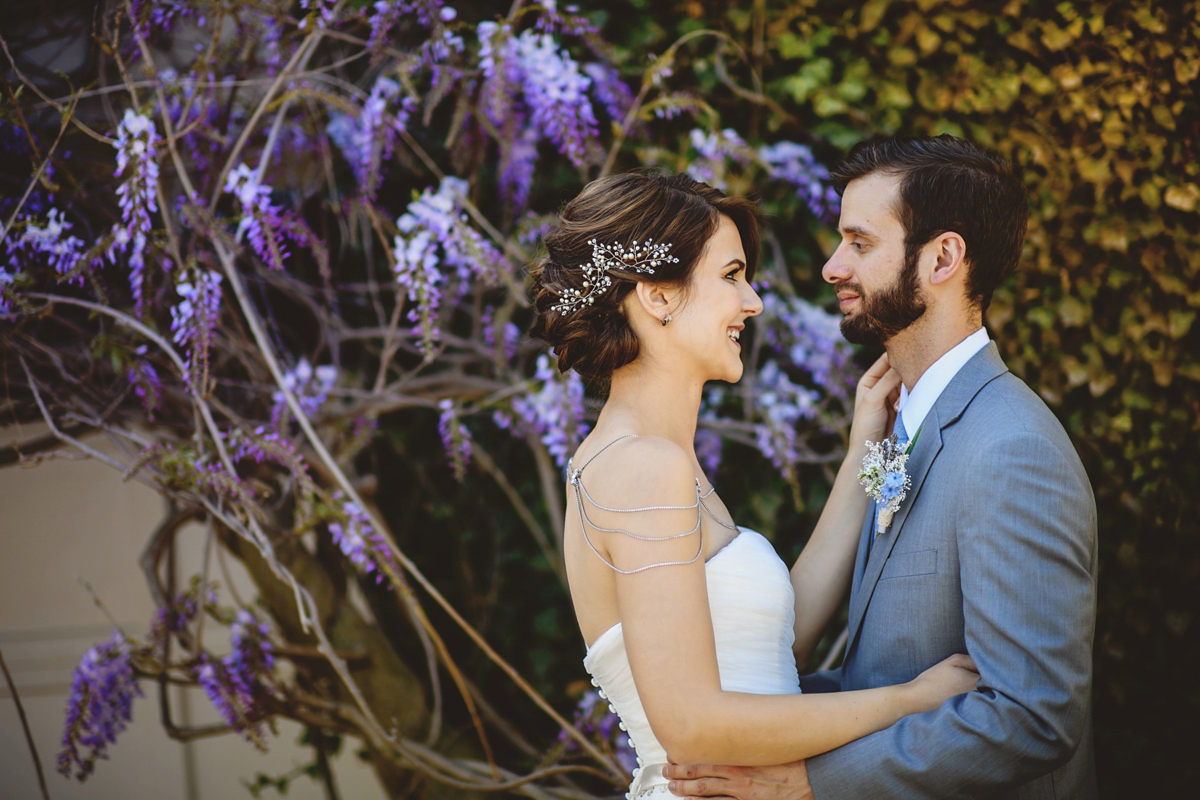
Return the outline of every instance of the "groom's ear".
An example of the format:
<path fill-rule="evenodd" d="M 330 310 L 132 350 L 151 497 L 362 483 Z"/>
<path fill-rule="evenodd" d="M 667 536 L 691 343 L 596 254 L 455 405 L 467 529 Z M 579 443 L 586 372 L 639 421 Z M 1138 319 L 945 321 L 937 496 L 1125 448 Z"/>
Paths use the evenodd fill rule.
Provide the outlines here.
<path fill-rule="evenodd" d="M 933 263 L 929 281 L 934 285 L 944 284 L 957 278 L 966 279 L 966 249 L 965 242 L 961 235 L 951 230 L 937 236 L 926 246 L 926 251 L 930 256 Z"/>

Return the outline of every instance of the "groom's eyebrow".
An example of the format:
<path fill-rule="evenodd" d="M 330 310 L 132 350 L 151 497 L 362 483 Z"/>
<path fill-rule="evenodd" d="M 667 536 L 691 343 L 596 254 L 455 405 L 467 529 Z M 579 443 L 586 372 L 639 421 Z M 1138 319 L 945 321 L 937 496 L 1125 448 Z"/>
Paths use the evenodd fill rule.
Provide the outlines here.
<path fill-rule="evenodd" d="M 843 234 L 850 234 L 866 236 L 875 236 L 870 230 L 857 225 L 847 225 L 839 227 Z"/>

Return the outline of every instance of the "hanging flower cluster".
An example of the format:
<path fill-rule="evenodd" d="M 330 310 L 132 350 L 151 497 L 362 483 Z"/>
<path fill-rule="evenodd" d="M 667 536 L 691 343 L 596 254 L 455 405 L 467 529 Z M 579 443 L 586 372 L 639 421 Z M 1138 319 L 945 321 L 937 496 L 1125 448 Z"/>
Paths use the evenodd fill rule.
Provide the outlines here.
<path fill-rule="evenodd" d="M 466 468 L 472 452 L 472 439 L 469 431 L 462 422 L 458 409 L 453 400 L 444 397 L 438 404 L 440 411 L 439 416 L 438 429 L 456 478 L 461 482 L 465 480 Z"/>
<path fill-rule="evenodd" d="M 451 302 L 466 293 L 474 277 L 489 283 L 494 282 L 503 260 L 499 251 L 469 226 L 461 205 L 469 186 L 463 179 L 446 177 L 436 191 L 426 190 L 397 221 L 399 232 L 394 240 L 395 276 L 398 286 L 405 290 L 409 302 L 414 304 L 408 313 L 408 319 L 419 326 L 420 346 L 426 356 L 431 355 L 439 335 L 438 316 L 446 292 L 443 287 L 453 278 L 456 282 L 448 289 Z"/>
<path fill-rule="evenodd" d="M 137 313 L 143 313 L 144 256 L 147 243 L 147 232 L 151 230 L 150 213 L 158 211 L 157 196 L 159 168 L 156 158 L 157 133 L 153 120 L 128 108 L 118 126 L 116 139 L 117 161 L 116 177 L 126 176 L 117 189 L 121 218 L 112 229 L 113 238 L 106 255 L 114 262 L 117 252 L 127 252 L 130 271 L 130 281 Z"/>
<path fill-rule="evenodd" d="M 266 704 L 272 693 L 268 680 L 275 661 L 269 626 L 245 609 L 238 611 L 230 627 L 232 649 L 230 654 L 220 660 L 207 653 L 202 654 L 193 668 L 194 677 L 227 724 L 262 750 L 266 750 L 261 721 L 267 713 Z"/>
<path fill-rule="evenodd" d="M 443 4 L 442 0 L 378 0 L 371 5 L 372 12 L 367 14 L 370 26 L 367 49 L 374 53 L 379 52 L 386 44 L 389 36 L 405 15 L 412 15 L 418 24 L 426 28 L 434 28 L 438 22 L 449 23 L 457 17 L 456 10 Z"/>
<path fill-rule="evenodd" d="M 300 242 L 303 237 L 297 226 L 297 220 L 271 201 L 271 188 L 261 183 L 256 172 L 242 162 L 232 169 L 226 179 L 224 190 L 236 195 L 243 213 L 234 237 L 238 239 L 245 235 L 259 258 L 272 268 L 282 270 L 288 253 L 284 236 Z"/>
<path fill-rule="evenodd" d="M 584 389 L 582 380 L 574 370 L 565 375 L 559 373 L 547 355 L 543 354 L 538 357 L 531 389 L 528 393 L 512 398 L 511 405 L 515 419 L 500 411 L 494 417 L 497 426 L 511 430 L 518 435 L 532 434 L 538 436 L 560 468 L 565 469 L 568 459 L 590 428 L 584 420 Z"/>
<path fill-rule="evenodd" d="M 12 286 L 15 282 L 19 272 L 11 272 L 4 267 L 0 267 L 0 313 L 5 314 L 10 313 L 12 309 L 11 301 L 7 298 Z"/>
<path fill-rule="evenodd" d="M 328 523 L 328 528 L 334 541 L 342 552 L 351 562 L 365 573 L 375 573 L 376 583 L 383 583 L 384 573 L 377 565 L 377 561 L 394 564 L 392 556 L 382 535 L 375 530 L 369 516 L 361 506 L 345 497 L 341 491 L 335 491 L 332 496 L 339 513 L 339 518 Z"/>
<path fill-rule="evenodd" d="M 285 372 L 282 377 L 282 386 L 294 393 L 303 412 L 310 417 L 316 414 L 336 385 L 338 374 L 337 368 L 332 365 L 321 365 L 314 369 L 307 359 L 302 357 L 293 368 Z M 284 412 L 287 407 L 285 392 L 276 390 L 272 396 L 272 420 L 277 431 L 281 426 Z"/>
<path fill-rule="evenodd" d="M 403 94 L 401 84 L 381 74 L 376 80 L 357 121 L 346 114 L 334 111 L 326 130 L 352 167 L 360 195 L 370 200 L 374 199 L 382 178 L 382 166 L 392 155 L 400 133 L 406 128 L 409 116 L 417 105 L 412 98 Z"/>
<path fill-rule="evenodd" d="M 83 277 L 75 271 L 84 254 L 84 242 L 70 233 L 74 225 L 56 208 L 50 208 L 45 225 L 39 225 L 28 219 L 19 236 L 5 238 L 6 256 L 9 260 L 14 274 L 26 270 L 25 263 L 44 258 L 47 265 L 53 268 L 60 278 L 71 276 L 81 282 Z"/>
<path fill-rule="evenodd" d="M 819 407 L 820 395 L 815 391 L 791 381 L 787 374 L 776 361 L 770 360 L 760 367 L 756 375 L 758 406 L 762 421 L 755 426 L 755 438 L 759 449 L 788 479 L 795 479 L 795 466 L 801 459 L 801 454 L 798 450 L 797 427 L 800 422 L 813 420 Z"/>
<path fill-rule="evenodd" d="M 67 708 L 65 729 L 58 761 L 58 771 L 65 776 L 84 781 L 93 770 L 96 759 L 105 758 L 107 748 L 131 721 L 133 697 L 142 695 L 132 662 L 135 647 L 120 631 L 115 631 L 108 642 L 89 648 L 74 672 Z"/>
<path fill-rule="evenodd" d="M 787 140 L 758 148 L 758 156 L 768 168 L 773 179 L 792 184 L 797 188 L 798 195 L 808 207 L 815 217 L 827 223 L 837 219 L 840 208 L 840 199 L 830 182 L 830 174 L 827 168 L 816 161 L 810 148 Z"/>
<path fill-rule="evenodd" d="M 692 178 L 724 191 L 729 189 L 726 173 L 731 162 L 744 167 L 755 162 L 755 153 L 734 129 L 726 129 L 718 131 L 709 131 L 697 128 L 689 132 L 689 140 L 697 155 L 689 164 L 686 171 Z"/>
<path fill-rule="evenodd" d="M 768 346 L 786 361 L 809 374 L 814 385 L 826 395 L 845 403 L 851 400 L 856 383 L 857 369 L 852 362 L 853 348 L 840 334 L 840 316 L 829 313 L 798 296 L 787 297 L 775 291 L 763 294 L 763 312 L 757 323 Z"/>
<path fill-rule="evenodd" d="M 603 749 L 611 753 L 626 772 L 633 773 L 638 767 L 638 757 L 630 742 L 626 729 L 598 689 L 594 688 L 583 692 L 576 706 L 573 722 L 574 727 L 581 733 L 600 743 Z M 569 752 L 579 747 L 565 730 L 559 733 L 558 742 Z"/>
<path fill-rule="evenodd" d="M 176 284 L 176 290 L 180 298 L 179 302 L 171 308 L 171 323 L 172 337 L 175 343 L 188 348 L 185 363 L 185 380 L 194 390 L 203 391 L 207 384 L 208 370 L 208 357 L 212 334 L 219 318 L 222 293 L 220 275 L 213 271 L 197 267 Z"/>
<path fill-rule="evenodd" d="M 594 81 L 565 50 L 560 49 L 552 34 L 531 29 L 515 34 L 509 25 L 485 21 L 476 28 L 480 44 L 480 66 L 484 73 L 481 100 L 487 118 L 503 135 L 500 170 L 501 191 L 516 208 L 523 208 L 528 198 L 538 142 L 544 139 L 551 142 L 579 168 L 588 162 L 588 152 L 598 132 L 598 124 L 588 91 Z M 615 105 L 621 96 L 618 77 L 608 75 L 603 92 Z"/>
<path fill-rule="evenodd" d="M 481 47 L 480 64 L 485 76 L 485 95 L 493 99 L 488 108 L 493 123 L 500 124 L 513 109 L 513 93 L 519 91 L 535 128 L 577 166 L 585 165 L 587 143 L 597 135 L 597 121 L 587 92 L 592 82 L 565 50 L 561 50 L 551 35 L 528 29 L 515 36 L 508 26 L 486 21 L 479 24 L 477 31 Z"/>

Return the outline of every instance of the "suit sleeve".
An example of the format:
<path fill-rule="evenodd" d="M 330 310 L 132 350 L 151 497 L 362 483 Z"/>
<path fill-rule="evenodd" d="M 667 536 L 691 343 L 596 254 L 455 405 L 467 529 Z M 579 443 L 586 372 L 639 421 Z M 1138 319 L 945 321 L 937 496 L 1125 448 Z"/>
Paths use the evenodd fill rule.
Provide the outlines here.
<path fill-rule="evenodd" d="M 1015 431 L 965 456 L 958 508 L 945 510 L 955 514 L 966 644 L 982 675 L 976 691 L 947 700 L 938 710 L 906 717 L 894 726 L 807 761 L 809 776 L 817 800 L 861 798 L 984 797 L 1050 772 L 1068 761 L 1085 735 L 1092 674 L 1092 643 L 1095 620 L 1095 507 L 1089 484 L 1073 450 L 1064 453 L 1063 443 L 1030 431 Z"/>

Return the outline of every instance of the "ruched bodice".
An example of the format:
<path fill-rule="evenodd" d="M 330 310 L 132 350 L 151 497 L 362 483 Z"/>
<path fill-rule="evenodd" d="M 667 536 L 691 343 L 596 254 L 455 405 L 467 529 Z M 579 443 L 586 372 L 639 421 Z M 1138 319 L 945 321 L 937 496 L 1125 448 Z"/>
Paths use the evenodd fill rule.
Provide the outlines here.
<path fill-rule="evenodd" d="M 792 694 L 801 692 L 793 652 L 794 596 L 787 569 L 768 540 L 753 530 L 739 528 L 740 534 L 707 562 L 705 571 L 722 690 L 759 694 Z M 634 684 L 620 622 L 601 635 L 588 650 L 583 663 L 628 732 L 639 761 L 628 798 L 668 790 L 660 769 L 667 761 L 666 752 L 653 733 Z"/>

